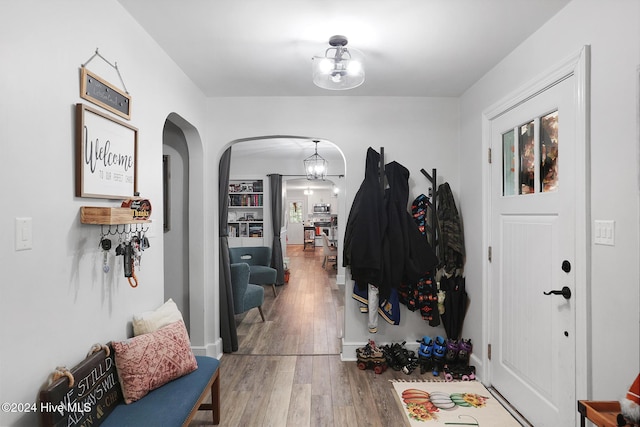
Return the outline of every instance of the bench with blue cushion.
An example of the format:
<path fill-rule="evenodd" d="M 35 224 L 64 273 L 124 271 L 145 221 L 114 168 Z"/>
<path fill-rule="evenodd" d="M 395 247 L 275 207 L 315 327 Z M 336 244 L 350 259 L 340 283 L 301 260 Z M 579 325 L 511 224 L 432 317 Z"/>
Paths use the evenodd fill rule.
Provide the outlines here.
<path fill-rule="evenodd" d="M 56 380 L 48 387 L 40 392 L 40 407 L 52 408 L 41 412 L 41 425 L 46 426 L 59 426 L 78 425 L 130 427 L 149 426 L 169 427 L 188 426 L 199 410 L 212 410 L 213 424 L 220 424 L 220 392 L 219 359 L 206 356 L 195 356 L 198 368 L 194 371 L 153 390 L 136 402 L 125 404 L 123 398 L 113 353 L 105 348 L 91 355 L 69 371 L 70 375 Z M 212 403 L 203 403 L 210 394 Z"/>

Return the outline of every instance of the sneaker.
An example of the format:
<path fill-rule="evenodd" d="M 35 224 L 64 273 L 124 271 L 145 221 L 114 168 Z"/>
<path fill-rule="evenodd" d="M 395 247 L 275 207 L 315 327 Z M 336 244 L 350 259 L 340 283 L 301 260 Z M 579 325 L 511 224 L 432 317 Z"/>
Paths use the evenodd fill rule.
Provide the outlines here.
<path fill-rule="evenodd" d="M 448 339 L 446 343 L 446 348 L 445 359 L 446 363 L 451 364 L 455 363 L 458 358 L 459 348 L 459 344 L 457 340 L 452 339 Z"/>
<path fill-rule="evenodd" d="M 420 345 L 418 352 L 418 363 L 420 367 L 420 373 L 423 374 L 432 368 L 433 341 L 430 336 L 425 336 L 419 341 Z"/>
<path fill-rule="evenodd" d="M 382 346 L 388 363 L 394 370 L 403 372 L 408 375 L 417 367 L 417 359 L 414 352 L 404 348 L 405 341 L 402 344 L 396 343 L 390 345 Z"/>
<path fill-rule="evenodd" d="M 386 359 L 383 351 L 379 348 L 377 346 L 373 340 L 369 340 L 369 342 L 363 347 L 356 349 L 357 363 L 358 368 L 362 370 L 369 369 L 373 369 L 376 374 L 381 374 L 387 367 Z"/>
<path fill-rule="evenodd" d="M 420 345 L 418 352 L 419 357 L 430 358 L 432 357 L 433 345 L 433 341 L 430 336 L 425 336 L 419 341 Z"/>
<path fill-rule="evenodd" d="M 462 365 L 468 365 L 471 352 L 472 352 L 472 345 L 470 339 L 466 340 L 462 338 L 459 344 L 458 359 L 458 363 Z"/>
<path fill-rule="evenodd" d="M 446 351 L 446 343 L 445 339 L 441 336 L 437 336 L 434 341 L 434 346 L 432 355 L 433 365 L 433 369 L 432 374 L 437 377 L 441 368 L 443 364 Z"/>

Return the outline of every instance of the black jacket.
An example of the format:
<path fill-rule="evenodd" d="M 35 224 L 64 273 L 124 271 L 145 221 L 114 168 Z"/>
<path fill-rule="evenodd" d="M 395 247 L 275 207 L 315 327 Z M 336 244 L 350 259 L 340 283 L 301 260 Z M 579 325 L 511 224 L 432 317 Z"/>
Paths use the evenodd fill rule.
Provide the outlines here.
<path fill-rule="evenodd" d="M 377 286 L 382 285 L 382 246 L 383 234 L 387 224 L 380 181 L 379 167 L 380 159 L 379 153 L 369 147 L 367 151 L 365 170 L 365 177 L 354 199 L 345 228 L 345 233 L 343 255 L 343 265 L 351 268 L 352 279 L 360 286 L 364 286 L 368 283 Z"/>
<path fill-rule="evenodd" d="M 434 269 L 438 261 L 434 251 L 419 230 L 417 225 L 408 211 L 409 188 L 408 184 L 409 172 L 405 167 L 396 162 L 391 162 L 385 166 L 385 175 L 388 183 L 388 187 L 385 192 L 385 207 L 388 224 L 383 239 L 384 264 L 383 269 L 383 283 L 380 287 L 380 299 L 388 297 L 392 288 L 397 289 L 402 284 L 415 284 L 426 274 Z"/>

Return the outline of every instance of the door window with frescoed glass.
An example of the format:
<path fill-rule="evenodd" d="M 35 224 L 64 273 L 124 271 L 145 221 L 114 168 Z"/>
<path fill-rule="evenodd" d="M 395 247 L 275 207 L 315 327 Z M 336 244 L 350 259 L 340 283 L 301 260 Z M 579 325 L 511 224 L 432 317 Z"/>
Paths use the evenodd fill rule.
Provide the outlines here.
<path fill-rule="evenodd" d="M 503 184 L 503 196 L 509 196 L 549 192 L 557 191 L 559 185 L 558 170 L 558 110 L 536 118 L 507 131 L 502 134 Z"/>

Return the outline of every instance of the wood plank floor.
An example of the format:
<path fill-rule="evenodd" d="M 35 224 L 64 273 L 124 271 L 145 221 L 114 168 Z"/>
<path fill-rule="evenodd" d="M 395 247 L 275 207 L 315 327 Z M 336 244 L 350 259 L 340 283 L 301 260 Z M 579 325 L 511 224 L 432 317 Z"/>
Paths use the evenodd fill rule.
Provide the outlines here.
<path fill-rule="evenodd" d="M 339 308 L 344 306 L 344 288 L 336 286 L 335 271 L 331 267 L 326 270 L 321 268 L 322 258 L 322 248 L 302 250 L 302 245 L 290 245 L 287 249 L 287 254 L 290 259 L 291 276 L 288 284 L 276 288 L 279 295 L 275 299 L 271 288 L 265 287 L 265 301 L 263 308 L 267 322 L 262 322 L 257 309 L 251 310 L 245 314 L 237 317 L 238 326 L 239 350 L 236 354 L 271 355 L 320 355 L 340 353 L 340 341 L 338 337 L 337 314 Z"/>
<path fill-rule="evenodd" d="M 330 266 L 326 271 L 321 266 L 323 257 L 321 248 L 302 250 L 302 246 L 291 245 L 286 249 L 290 260 L 291 277 L 288 284 L 277 288 L 278 296 L 274 298 L 271 288 L 265 288 L 265 302 L 263 306 L 266 322 L 262 322 L 257 308 L 237 317 L 240 351 L 221 357 L 221 426 L 274 426 L 278 427 L 331 426 L 401 427 L 405 425 L 389 379 L 416 379 L 388 368 L 382 375 L 375 375 L 372 370 L 360 371 L 354 362 L 342 362 L 340 358 L 340 329 L 337 312 L 344 307 L 344 288 L 336 285 L 335 272 Z M 212 426 L 210 413 L 200 412 L 189 426 Z"/>

